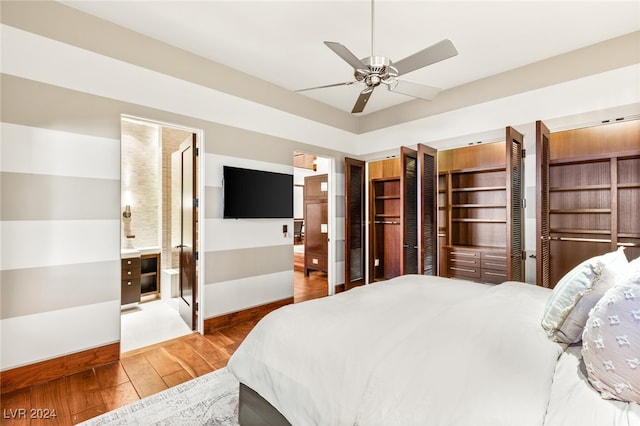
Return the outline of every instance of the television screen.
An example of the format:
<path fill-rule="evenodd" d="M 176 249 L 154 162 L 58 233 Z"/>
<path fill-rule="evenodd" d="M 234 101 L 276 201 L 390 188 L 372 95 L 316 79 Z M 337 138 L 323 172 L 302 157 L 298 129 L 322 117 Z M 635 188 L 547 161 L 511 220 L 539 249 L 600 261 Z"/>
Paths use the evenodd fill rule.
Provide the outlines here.
<path fill-rule="evenodd" d="M 239 168 L 228 166 L 223 167 L 224 218 L 293 218 L 293 175 L 287 174 Z"/>

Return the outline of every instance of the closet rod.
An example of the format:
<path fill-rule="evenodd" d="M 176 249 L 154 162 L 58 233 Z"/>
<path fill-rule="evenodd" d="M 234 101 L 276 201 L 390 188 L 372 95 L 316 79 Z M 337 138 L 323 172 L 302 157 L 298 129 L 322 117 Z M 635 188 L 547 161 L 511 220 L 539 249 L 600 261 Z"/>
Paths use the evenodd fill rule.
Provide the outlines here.
<path fill-rule="evenodd" d="M 400 223 L 401 222 L 393 221 L 374 221 L 375 224 L 388 224 L 399 225 Z"/>
<path fill-rule="evenodd" d="M 585 242 L 606 243 L 611 243 L 611 239 L 601 239 L 589 238 L 567 237 L 557 237 L 553 236 L 555 237 L 550 237 L 551 240 L 565 241 L 580 242 Z M 640 247 L 640 244 L 636 243 L 622 242 L 618 242 L 616 246 L 633 247 Z"/>

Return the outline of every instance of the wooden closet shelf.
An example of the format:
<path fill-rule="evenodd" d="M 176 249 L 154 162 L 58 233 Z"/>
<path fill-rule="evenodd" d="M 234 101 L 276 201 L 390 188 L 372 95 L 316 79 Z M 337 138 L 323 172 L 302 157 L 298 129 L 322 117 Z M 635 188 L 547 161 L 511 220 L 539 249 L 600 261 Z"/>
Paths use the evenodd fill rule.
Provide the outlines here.
<path fill-rule="evenodd" d="M 549 210 L 549 213 L 554 214 L 604 214 L 611 213 L 611 209 L 597 209 L 593 208 L 591 209 L 553 209 Z"/>
<path fill-rule="evenodd" d="M 627 238 L 640 239 L 640 233 L 618 233 L 618 238 Z"/>
<path fill-rule="evenodd" d="M 453 203 L 452 208 L 502 208 L 506 209 L 506 205 L 502 204 L 454 204 Z"/>
<path fill-rule="evenodd" d="M 376 196 L 375 199 L 378 200 L 389 200 L 400 199 L 400 195 L 398 194 L 396 195 L 392 195 Z"/>
<path fill-rule="evenodd" d="M 451 218 L 452 222 L 467 223 L 506 223 L 506 220 L 489 219 L 467 218 Z"/>
<path fill-rule="evenodd" d="M 493 191 L 506 190 L 506 186 L 487 186 L 483 187 L 474 187 L 456 188 L 452 188 L 452 192 L 466 192 L 487 191 Z"/>
<path fill-rule="evenodd" d="M 603 235 L 609 235 L 611 234 L 610 230 L 603 230 L 581 229 L 557 228 L 551 228 L 549 233 L 568 234 L 580 234 Z"/>
<path fill-rule="evenodd" d="M 619 183 L 617 184 L 618 188 L 630 189 L 635 188 L 640 188 L 640 183 Z"/>
<path fill-rule="evenodd" d="M 558 192 L 577 191 L 600 190 L 611 190 L 611 184 L 594 184 L 592 185 L 584 185 L 555 187 L 548 188 L 550 192 Z"/>

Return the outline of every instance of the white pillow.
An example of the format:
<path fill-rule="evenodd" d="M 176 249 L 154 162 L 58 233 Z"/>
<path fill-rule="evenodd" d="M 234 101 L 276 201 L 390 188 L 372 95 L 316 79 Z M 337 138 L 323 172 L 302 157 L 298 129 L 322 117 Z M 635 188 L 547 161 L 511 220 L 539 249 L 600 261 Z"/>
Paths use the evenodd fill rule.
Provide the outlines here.
<path fill-rule="evenodd" d="M 542 320 L 542 326 L 552 340 L 568 344 L 579 342 L 588 316 L 589 312 L 605 292 L 615 284 L 617 271 L 625 270 L 628 264 L 624 251 L 624 247 L 620 247 L 618 250 L 586 260 L 567 273 L 556 285 L 546 305 Z M 604 275 L 605 281 L 601 280 L 605 266 L 607 271 Z"/>
<path fill-rule="evenodd" d="M 598 390 L 603 398 L 640 403 L 640 257 L 629 264 L 629 274 L 624 282 L 607 291 L 591 312 L 584 331 L 582 353 L 589 380 L 593 387 Z"/>

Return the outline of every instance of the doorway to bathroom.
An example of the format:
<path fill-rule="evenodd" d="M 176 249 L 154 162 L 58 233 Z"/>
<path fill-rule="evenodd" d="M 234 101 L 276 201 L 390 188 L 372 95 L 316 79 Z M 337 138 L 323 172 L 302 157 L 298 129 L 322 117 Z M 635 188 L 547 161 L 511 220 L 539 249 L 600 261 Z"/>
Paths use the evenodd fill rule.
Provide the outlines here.
<path fill-rule="evenodd" d="M 313 154 L 294 151 L 294 303 L 322 297 L 332 294 L 329 277 L 332 265 L 330 261 L 330 227 L 333 225 L 330 220 L 330 211 L 332 206 L 330 181 L 332 177 L 331 159 L 318 156 Z"/>
<path fill-rule="evenodd" d="M 121 299 L 121 352 L 126 352 L 192 333 L 197 328 L 198 238 L 198 195 L 199 169 L 196 155 L 199 133 L 194 130 L 124 115 L 121 120 L 121 199 L 122 209 L 121 260 L 122 266 Z"/>

